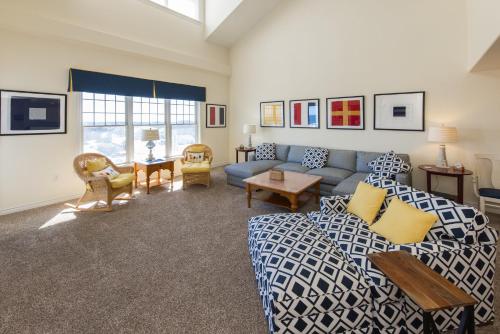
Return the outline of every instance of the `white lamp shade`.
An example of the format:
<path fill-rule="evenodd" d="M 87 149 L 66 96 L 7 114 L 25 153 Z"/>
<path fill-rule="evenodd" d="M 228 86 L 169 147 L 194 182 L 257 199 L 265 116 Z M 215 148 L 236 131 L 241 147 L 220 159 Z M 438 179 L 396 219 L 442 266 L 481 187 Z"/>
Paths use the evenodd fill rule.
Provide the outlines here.
<path fill-rule="evenodd" d="M 256 125 L 252 124 L 245 124 L 243 127 L 243 133 L 246 134 L 255 134 L 256 132 Z"/>
<path fill-rule="evenodd" d="M 152 141 L 159 140 L 159 130 L 157 129 L 143 129 L 142 132 L 142 141 Z"/>
<path fill-rule="evenodd" d="M 458 133 L 456 128 L 454 127 L 449 127 L 441 126 L 439 127 L 431 127 L 429 128 L 428 137 L 428 141 L 430 142 L 447 143 L 456 142 L 458 139 Z"/>

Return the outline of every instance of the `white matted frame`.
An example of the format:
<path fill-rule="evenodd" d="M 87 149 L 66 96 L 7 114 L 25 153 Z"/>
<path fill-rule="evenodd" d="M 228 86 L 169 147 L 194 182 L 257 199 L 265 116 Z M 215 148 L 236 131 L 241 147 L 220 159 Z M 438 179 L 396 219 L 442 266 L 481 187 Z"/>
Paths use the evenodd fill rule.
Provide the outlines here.
<path fill-rule="evenodd" d="M 227 120 L 227 106 L 219 104 L 212 104 L 206 103 L 206 128 L 225 128 Z"/>
<path fill-rule="evenodd" d="M 289 100 L 289 110 L 290 128 L 297 128 L 320 129 L 320 99 L 300 99 L 298 100 Z"/>
<path fill-rule="evenodd" d="M 260 127 L 285 127 L 284 105 L 284 101 L 270 101 L 268 102 L 260 102 Z"/>
<path fill-rule="evenodd" d="M 66 94 L 43 93 L 23 91 L 0 90 L 0 136 L 19 135 L 63 134 L 67 132 L 66 116 L 67 102 L 67 98 Z"/>
<path fill-rule="evenodd" d="M 419 91 L 417 92 L 407 92 L 399 93 L 377 94 L 374 95 L 374 130 L 380 130 L 415 131 L 425 131 L 425 91 Z"/>

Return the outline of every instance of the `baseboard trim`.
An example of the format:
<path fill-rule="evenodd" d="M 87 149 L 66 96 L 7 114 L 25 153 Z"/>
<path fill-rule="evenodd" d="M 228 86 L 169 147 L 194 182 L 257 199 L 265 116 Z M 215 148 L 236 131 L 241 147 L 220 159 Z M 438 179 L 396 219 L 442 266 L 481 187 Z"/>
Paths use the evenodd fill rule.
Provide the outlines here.
<path fill-rule="evenodd" d="M 74 194 L 76 195 L 71 195 L 56 197 L 48 200 L 29 203 L 24 205 L 9 208 L 3 209 L 0 210 L 0 216 L 14 213 L 32 209 L 50 205 L 59 203 L 71 200 L 78 198 L 81 194 Z"/>

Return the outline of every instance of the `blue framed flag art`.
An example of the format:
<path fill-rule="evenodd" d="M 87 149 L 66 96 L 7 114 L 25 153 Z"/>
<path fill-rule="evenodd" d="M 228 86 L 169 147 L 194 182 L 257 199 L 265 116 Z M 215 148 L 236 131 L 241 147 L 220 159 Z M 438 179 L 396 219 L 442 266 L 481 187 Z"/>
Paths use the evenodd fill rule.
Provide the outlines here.
<path fill-rule="evenodd" d="M 293 128 L 316 128 L 316 129 L 320 127 L 319 122 L 319 99 L 305 99 L 303 100 L 290 100 L 289 110 L 290 114 L 290 127 Z"/>

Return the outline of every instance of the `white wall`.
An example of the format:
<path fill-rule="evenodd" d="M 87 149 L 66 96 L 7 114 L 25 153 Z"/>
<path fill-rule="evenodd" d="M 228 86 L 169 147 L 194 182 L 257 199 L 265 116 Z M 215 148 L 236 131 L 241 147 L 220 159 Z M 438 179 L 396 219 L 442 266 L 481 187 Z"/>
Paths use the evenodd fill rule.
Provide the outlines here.
<path fill-rule="evenodd" d="M 500 72 L 467 73 L 467 21 L 465 0 L 432 0 L 412 1 L 390 0 L 371 1 L 325 0 L 290 0 L 281 3 L 244 38 L 231 49 L 232 74 L 230 84 L 230 158 L 234 146 L 247 141 L 241 130 L 244 123 L 259 123 L 259 101 L 282 99 L 286 101 L 286 128 L 259 128 L 254 142 L 272 141 L 279 143 L 314 145 L 333 148 L 379 151 L 393 150 L 410 154 L 414 165 L 434 162 L 438 145 L 426 142 L 426 132 L 373 131 L 373 94 L 422 90 L 426 90 L 426 126 L 442 123 L 458 127 L 460 138 L 459 143 L 447 145 L 449 162 L 461 161 L 469 168 L 473 168 L 473 153 L 500 153 Z M 325 130 L 325 97 L 365 95 L 366 119 L 366 130 Z M 321 98 L 321 130 L 289 129 L 288 99 Z M 418 169 L 414 171 L 415 186 L 424 188 L 424 173 Z M 470 176 L 466 181 L 466 201 L 474 201 Z M 449 191 L 453 184 L 450 179 L 440 178 L 440 190 Z"/>
<path fill-rule="evenodd" d="M 72 67 L 166 81 L 206 86 L 208 102 L 224 104 L 228 102 L 228 80 L 227 76 L 167 62 L 157 60 L 97 46 L 31 35 L 0 29 L 0 89 L 5 89 L 61 93 L 65 93 L 67 87 L 68 69 Z M 83 192 L 83 184 L 77 178 L 72 169 L 72 160 L 80 151 L 80 126 L 74 100 L 70 93 L 68 107 L 68 134 L 62 135 L 22 136 L 0 137 L 0 214 L 39 205 L 73 198 Z M 205 129 L 205 111 L 203 103 L 201 110 L 201 140 L 214 149 L 215 164 L 221 164 L 227 161 L 228 129 Z"/>

